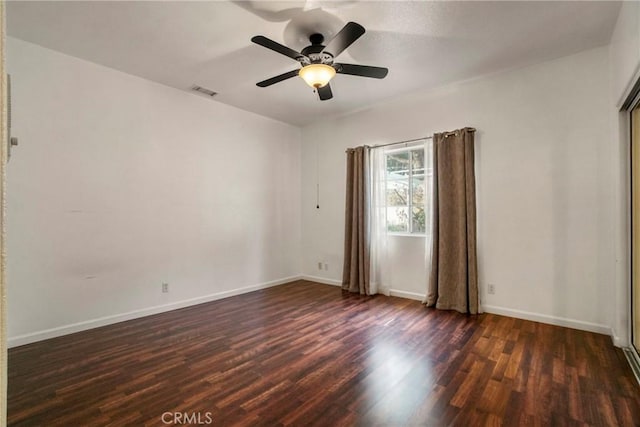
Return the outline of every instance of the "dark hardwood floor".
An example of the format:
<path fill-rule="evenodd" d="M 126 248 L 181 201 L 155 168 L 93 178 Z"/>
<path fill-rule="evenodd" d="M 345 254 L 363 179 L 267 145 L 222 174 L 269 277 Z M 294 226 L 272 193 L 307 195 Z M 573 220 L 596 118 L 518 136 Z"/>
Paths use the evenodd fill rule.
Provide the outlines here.
<path fill-rule="evenodd" d="M 156 426 L 194 424 L 229 425 L 288 425 L 473 426 L 480 425 L 623 426 L 640 425 L 640 389 L 620 349 L 614 348 L 607 336 L 488 314 L 473 316 L 427 309 L 416 301 L 380 296 L 369 298 L 343 293 L 340 288 L 301 281 L 264 290 L 10 349 L 8 415 L 9 425 L 47 426 L 150 425 Z"/>

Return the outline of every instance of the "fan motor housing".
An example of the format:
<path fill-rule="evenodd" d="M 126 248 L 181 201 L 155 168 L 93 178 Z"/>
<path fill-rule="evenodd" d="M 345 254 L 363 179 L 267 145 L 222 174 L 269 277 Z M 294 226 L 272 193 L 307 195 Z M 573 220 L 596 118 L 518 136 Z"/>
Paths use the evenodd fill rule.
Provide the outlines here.
<path fill-rule="evenodd" d="M 325 47 L 326 46 L 319 44 L 321 45 L 311 45 L 304 48 L 301 52 L 304 55 L 308 56 L 311 54 L 316 54 L 322 52 L 322 51 Z"/>
<path fill-rule="evenodd" d="M 316 64 L 323 64 L 332 65 L 334 57 L 332 55 L 325 52 L 317 53 L 304 53 L 304 49 L 302 53 L 306 55 L 306 58 L 301 58 L 300 61 L 303 65 Z"/>
<path fill-rule="evenodd" d="M 333 55 L 327 52 L 322 52 L 325 47 L 322 43 L 324 42 L 324 36 L 319 33 L 315 33 L 310 35 L 309 39 L 311 44 L 303 49 L 301 53 L 310 59 L 309 63 L 314 64 L 314 63 L 331 64 L 333 61 Z M 308 66 L 306 59 L 303 63 Z"/>

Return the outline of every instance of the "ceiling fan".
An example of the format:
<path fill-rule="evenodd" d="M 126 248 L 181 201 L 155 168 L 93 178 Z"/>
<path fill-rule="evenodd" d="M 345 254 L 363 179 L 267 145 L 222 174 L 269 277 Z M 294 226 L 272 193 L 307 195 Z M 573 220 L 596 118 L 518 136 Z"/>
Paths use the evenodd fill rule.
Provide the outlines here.
<path fill-rule="evenodd" d="M 365 28 L 354 22 L 349 22 L 324 46 L 324 35 L 317 33 L 311 34 L 309 38 L 311 44 L 298 52 L 263 36 L 254 36 L 251 41 L 300 62 L 302 68 L 290 71 L 257 83 L 258 87 L 266 87 L 298 75 L 303 78 L 308 85 L 316 89 L 320 100 L 327 100 L 333 97 L 332 91 L 329 82 L 337 73 L 365 77 L 383 79 L 388 73 L 388 68 L 342 63 L 334 63 L 334 59 L 361 36 L 365 33 Z"/>

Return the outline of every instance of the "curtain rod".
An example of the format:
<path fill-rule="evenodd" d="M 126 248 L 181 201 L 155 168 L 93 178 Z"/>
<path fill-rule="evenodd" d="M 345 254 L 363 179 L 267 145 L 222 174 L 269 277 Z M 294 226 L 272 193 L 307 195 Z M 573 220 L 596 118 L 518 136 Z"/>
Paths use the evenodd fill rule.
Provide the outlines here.
<path fill-rule="evenodd" d="M 407 144 L 409 143 L 434 138 L 431 136 L 426 136 L 424 137 L 407 140 L 375 145 L 369 147 L 372 148 L 377 148 L 394 145 L 403 144 Z M 455 134 L 456 131 L 452 131 L 454 132 L 449 132 L 445 133 L 445 136 L 449 136 Z M 463 128 L 475 133 L 476 129 L 474 128 Z M 349 150 L 353 150 L 353 148 L 348 148 L 350 149 L 345 150 L 345 152 L 349 152 Z"/>
<path fill-rule="evenodd" d="M 427 139 L 432 139 L 432 136 L 425 136 L 425 137 L 408 140 L 401 141 L 383 144 L 380 144 L 371 146 L 371 148 L 376 148 L 394 145 L 401 144 L 406 144 Z"/>
<path fill-rule="evenodd" d="M 403 144 L 407 144 L 409 143 L 434 138 L 431 136 L 425 136 L 425 137 L 408 140 L 401 141 L 389 143 L 381 144 L 370 146 L 369 147 L 370 149 L 384 147 L 394 145 Z M 344 151 L 347 152 L 352 151 L 355 149 L 353 148 L 349 148 Z"/>

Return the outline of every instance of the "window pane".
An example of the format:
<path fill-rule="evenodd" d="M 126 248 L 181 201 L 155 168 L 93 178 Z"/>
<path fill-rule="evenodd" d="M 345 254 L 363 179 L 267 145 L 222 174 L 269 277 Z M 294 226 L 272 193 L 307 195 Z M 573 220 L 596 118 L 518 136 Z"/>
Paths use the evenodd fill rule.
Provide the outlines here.
<path fill-rule="evenodd" d="M 387 207 L 387 230 L 390 232 L 408 232 L 408 219 L 409 215 L 408 207 Z"/>
<path fill-rule="evenodd" d="M 424 149 L 420 149 L 416 150 L 411 150 L 411 160 L 413 169 L 413 173 L 416 175 L 420 174 L 424 174 L 425 163 L 424 154 Z"/>
<path fill-rule="evenodd" d="M 425 212 L 424 205 L 420 206 L 416 206 L 414 205 L 412 210 L 413 214 L 412 221 L 412 233 L 425 233 L 426 229 L 425 224 Z"/>
<path fill-rule="evenodd" d="M 397 153 L 387 154 L 386 159 L 387 178 L 399 177 L 403 177 L 408 175 L 409 171 L 409 152 L 406 151 Z"/>
<path fill-rule="evenodd" d="M 425 181 L 424 177 L 416 177 L 418 178 L 413 178 L 412 183 L 413 198 L 412 203 L 415 205 L 424 205 L 425 201 Z"/>
<path fill-rule="evenodd" d="M 387 206 L 407 206 L 409 203 L 409 199 L 408 180 L 395 180 L 387 181 L 387 185 L 386 202 Z"/>

